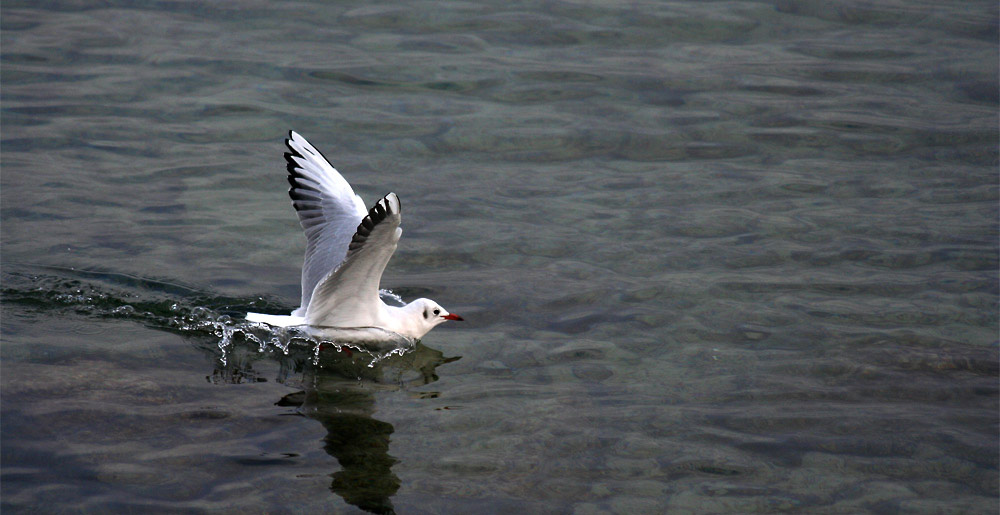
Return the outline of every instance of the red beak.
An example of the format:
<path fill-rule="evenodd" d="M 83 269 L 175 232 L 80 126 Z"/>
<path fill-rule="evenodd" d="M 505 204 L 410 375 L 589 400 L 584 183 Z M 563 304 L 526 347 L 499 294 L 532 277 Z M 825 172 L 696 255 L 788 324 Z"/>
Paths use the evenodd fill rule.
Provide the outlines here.
<path fill-rule="evenodd" d="M 444 315 L 441 317 L 445 319 L 448 320 L 461 321 L 465 320 L 461 317 L 453 313 L 448 313 L 450 314 Z"/>

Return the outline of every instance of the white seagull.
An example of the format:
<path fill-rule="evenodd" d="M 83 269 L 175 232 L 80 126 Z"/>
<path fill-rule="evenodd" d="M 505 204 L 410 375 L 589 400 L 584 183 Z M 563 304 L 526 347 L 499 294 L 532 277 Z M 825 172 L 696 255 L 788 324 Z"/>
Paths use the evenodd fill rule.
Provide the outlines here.
<path fill-rule="evenodd" d="M 386 305 L 379 297 L 380 279 L 402 233 L 399 199 L 395 193 L 389 193 L 367 210 L 363 201 L 334 167 L 301 135 L 291 130 L 285 143 L 290 151 L 283 154 L 287 163 L 289 194 L 307 239 L 307 243 L 301 280 L 302 291 L 301 306 L 288 316 L 248 313 L 246 320 L 282 327 L 305 325 L 316 327 L 355 328 L 378 328 L 415 339 L 420 338 L 437 325 L 447 320 L 464 320 L 459 316 L 449 312 L 432 300 L 421 298 L 401 307 Z"/>

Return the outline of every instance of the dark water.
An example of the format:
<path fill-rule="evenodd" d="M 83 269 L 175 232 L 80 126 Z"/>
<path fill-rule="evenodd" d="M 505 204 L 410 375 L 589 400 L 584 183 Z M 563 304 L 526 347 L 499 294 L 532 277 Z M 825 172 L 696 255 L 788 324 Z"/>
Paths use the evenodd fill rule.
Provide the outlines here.
<path fill-rule="evenodd" d="M 2 9 L 2 409 L 2 511 L 132 511 L 486 513 L 996 513 L 998 508 L 998 30 L 996 2 L 845 1 L 707 2 L 30 2 L 6 0 Z M 248 328 L 239 321 L 247 310 L 281 313 L 296 307 L 303 240 L 285 193 L 282 139 L 289 128 L 300 132 L 331 158 L 368 203 L 391 190 L 403 199 L 404 236 L 382 284 L 407 299 L 428 295 L 468 320 L 434 329 L 415 349 L 386 355 Z"/>

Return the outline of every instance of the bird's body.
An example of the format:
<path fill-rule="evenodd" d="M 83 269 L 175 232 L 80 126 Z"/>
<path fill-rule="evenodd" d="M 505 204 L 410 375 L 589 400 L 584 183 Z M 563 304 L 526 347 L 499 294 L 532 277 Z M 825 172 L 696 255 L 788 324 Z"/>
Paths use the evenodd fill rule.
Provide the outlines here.
<path fill-rule="evenodd" d="M 402 232 L 399 200 L 395 193 L 388 193 L 369 210 L 340 173 L 303 137 L 292 131 L 286 141 L 289 152 L 285 153 L 288 173 L 289 193 L 307 239 L 307 245 L 302 273 L 302 289 L 301 306 L 288 316 L 248 313 L 247 320 L 283 327 L 302 325 L 319 327 L 360 328 L 377 328 L 411 338 L 420 338 L 436 325 L 446 320 L 462 320 L 429 299 L 418 299 L 402 307 L 386 305 L 379 297 L 379 285 L 382 273 L 395 250 Z"/>

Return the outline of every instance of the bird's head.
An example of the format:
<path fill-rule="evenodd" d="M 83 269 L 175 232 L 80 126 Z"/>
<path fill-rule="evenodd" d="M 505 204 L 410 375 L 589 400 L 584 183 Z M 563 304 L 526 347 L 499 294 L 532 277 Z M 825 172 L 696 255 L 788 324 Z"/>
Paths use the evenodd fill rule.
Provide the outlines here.
<path fill-rule="evenodd" d="M 458 321 L 462 321 L 463 318 L 453 313 L 449 312 L 432 300 L 424 298 L 414 300 L 405 307 L 410 314 L 413 324 L 414 334 L 418 339 L 439 324 L 449 320 Z"/>

